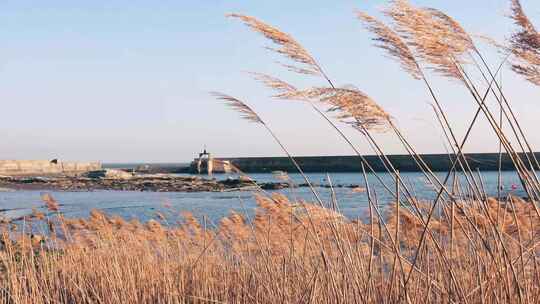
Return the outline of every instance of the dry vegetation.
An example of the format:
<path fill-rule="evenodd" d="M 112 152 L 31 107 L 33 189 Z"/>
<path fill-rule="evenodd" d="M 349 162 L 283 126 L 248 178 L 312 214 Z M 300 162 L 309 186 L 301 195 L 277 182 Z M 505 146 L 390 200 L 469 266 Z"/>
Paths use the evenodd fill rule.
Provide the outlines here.
<path fill-rule="evenodd" d="M 192 214 L 182 214 L 178 223 L 161 224 L 168 218 L 161 214 L 147 223 L 129 222 L 94 210 L 88 219 L 65 219 L 59 204 L 49 194 L 43 197 L 48 213 L 35 212 L 15 224 L 2 220 L 2 241 L 0 249 L 0 300 L 6 303 L 394 303 L 540 303 L 540 271 L 538 262 L 540 239 L 540 183 L 536 174 L 540 166 L 496 76 L 507 61 L 512 70 L 534 85 L 540 84 L 540 36 L 517 0 L 511 0 L 511 17 L 518 28 L 504 46 L 496 45 L 504 56 L 497 70 L 492 70 L 470 36 L 454 19 L 433 8 L 419 8 L 404 0 L 396 0 L 382 12 L 391 21 L 387 24 L 359 11 L 356 15 L 374 37 L 375 45 L 398 62 L 409 75 L 422 82 L 433 101 L 433 108 L 452 153 L 453 162 L 444 179 L 434 175 L 395 123 L 395 119 L 363 91 L 354 87 L 336 87 L 313 56 L 292 36 L 253 17 L 237 14 L 229 14 L 265 37 L 276 46 L 270 49 L 290 62 L 280 64 L 298 77 L 315 76 L 314 81 L 323 81 L 311 87 L 299 88 L 275 77 L 257 73 L 250 74 L 274 91 L 273 98 L 307 102 L 357 154 L 363 165 L 363 175 L 374 174 L 379 183 L 370 185 L 366 177 L 361 193 L 369 198 L 369 217 L 364 221 L 351 221 L 340 214 L 338 201 L 325 202 L 313 186 L 314 202 L 292 201 L 281 195 L 269 195 L 260 190 L 256 197 L 258 204 L 255 218 L 233 213 L 214 227 L 205 220 L 199 222 Z M 461 151 L 480 116 L 488 121 L 504 152 L 510 156 L 527 197 L 504 196 L 488 197 L 480 174 L 471 169 Z M 392 132 L 410 154 L 433 189 L 436 198 L 427 202 L 419 199 L 400 176 L 372 134 L 381 131 Z M 431 76 L 444 77 L 461 84 L 478 108 L 463 139 L 456 134 L 431 84 Z M 353 126 L 379 157 L 395 180 L 390 185 L 375 173 L 352 142 L 341 131 L 342 126 Z M 289 157 L 309 184 L 301 168 L 267 123 L 249 106 L 240 99 L 222 93 L 212 93 L 251 122 L 263 126 Z M 395 197 L 392 202 L 379 202 L 372 187 L 380 187 Z M 278 177 L 288 181 L 287 174 Z M 36 234 L 35 226 L 43 228 Z"/>
<path fill-rule="evenodd" d="M 27 218 L 25 226 L 41 220 L 48 222 L 47 239 L 42 235 L 17 234 L 13 229 L 5 227 L 0 258 L 2 263 L 1 292 L 2 301 L 8 303 L 180 303 L 190 302 L 261 303 L 398 302 L 512 302 L 521 300 L 528 303 L 539 301 L 537 253 L 539 222 L 530 203 L 514 197 L 503 203 L 491 198 L 481 204 L 473 201 L 459 202 L 463 209 L 453 212 L 448 205 L 429 225 L 430 236 L 417 251 L 425 222 L 404 206 L 394 205 L 382 214 L 373 206 L 370 220 L 366 223 L 348 220 L 336 211 L 308 204 L 296 204 L 279 194 L 271 197 L 257 196 L 258 208 L 254 218 L 249 219 L 239 214 L 231 214 L 212 229 L 207 228 L 208 223 L 198 221 L 190 214 L 183 213 L 179 222 L 167 227 L 154 220 L 144 223 L 109 216 L 94 210 L 88 219 L 66 219 L 59 214 L 48 218 L 35 214 Z M 429 209 L 429 202 L 417 202 L 416 207 L 425 210 Z"/>

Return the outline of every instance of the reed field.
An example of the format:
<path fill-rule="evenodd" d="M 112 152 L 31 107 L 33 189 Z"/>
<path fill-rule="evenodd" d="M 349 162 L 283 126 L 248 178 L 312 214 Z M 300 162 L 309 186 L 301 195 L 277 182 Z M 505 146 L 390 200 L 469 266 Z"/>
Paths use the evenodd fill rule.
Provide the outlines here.
<path fill-rule="evenodd" d="M 540 211 L 540 182 L 536 173 L 540 165 L 512 107 L 511 92 L 503 91 L 499 78 L 501 70 L 509 68 L 532 85 L 540 86 L 540 36 L 518 0 L 509 1 L 514 33 L 503 43 L 484 37 L 473 37 L 453 18 L 434 8 L 418 7 L 405 0 L 394 0 L 383 8 L 384 21 L 359 11 L 354 16 L 372 36 L 375 47 L 392 59 L 425 90 L 450 151 L 452 165 L 442 178 L 431 171 L 398 126 L 399 117 L 394 117 L 362 90 L 353 86 L 337 87 L 313 55 L 290 35 L 254 17 L 238 14 L 226 15 L 268 39 L 270 51 L 284 58 L 280 71 L 301 78 L 309 76 L 319 82 L 317 86 L 300 88 L 273 75 L 250 73 L 252 77 L 271 89 L 273 98 L 286 101 L 278 106 L 287 107 L 287 102 L 305 102 L 355 151 L 363 167 L 364 185 L 355 192 L 368 198 L 368 218 L 363 220 L 348 219 L 340 213 L 339 202 L 333 195 L 330 201 L 322 200 L 319 188 L 311 187 L 313 201 L 294 200 L 281 194 L 269 194 L 261 189 L 254 191 L 258 205 L 254 216 L 233 212 L 217 224 L 168 207 L 168 215 L 158 213 L 149 222 L 128 221 L 94 209 L 89 218 L 72 219 L 64 216 L 60 205 L 51 195 L 43 194 L 44 212 L 37 210 L 16 222 L 5 219 L 1 220 L 0 267 L 0 298 L 3 303 L 540 303 Z M 499 194 L 489 198 L 480 172 L 470 167 L 462 151 L 479 120 L 487 121 L 503 153 L 511 157 L 526 197 Z M 391 133 L 411 156 L 431 186 L 435 200 L 420 199 L 387 158 L 383 146 L 377 142 L 375 133 Z M 445 93 L 432 87 L 432 77 L 443 77 L 460 84 L 477 110 L 463 137 L 457 135 L 438 97 Z M 287 148 L 264 120 L 242 98 L 214 91 L 213 96 L 257 127 L 262 127 L 290 159 L 307 184 L 312 185 Z M 367 174 L 379 177 L 343 130 L 352 127 L 366 141 L 395 180 L 391 184 L 381 178 L 369 184 Z M 500 54 L 500 62 L 488 62 L 476 44 L 487 43 Z M 393 196 L 393 201 L 380 201 L 373 189 L 383 189 Z M 278 177 L 287 181 L 287 174 Z"/>

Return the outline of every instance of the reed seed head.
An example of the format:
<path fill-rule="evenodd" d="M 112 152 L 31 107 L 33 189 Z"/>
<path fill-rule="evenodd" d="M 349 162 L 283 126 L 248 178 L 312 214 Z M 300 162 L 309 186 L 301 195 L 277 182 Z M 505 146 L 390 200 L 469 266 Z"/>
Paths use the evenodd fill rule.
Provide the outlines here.
<path fill-rule="evenodd" d="M 303 95 L 312 100 L 324 103 L 330 106 L 329 112 L 338 112 L 337 118 L 343 122 L 348 124 L 360 130 L 364 129 L 369 130 L 384 130 L 390 117 L 388 113 L 372 99 L 366 94 L 354 87 L 351 86 L 346 88 L 331 88 L 327 87 L 319 88 L 313 88 L 303 91 Z"/>
<path fill-rule="evenodd" d="M 511 64 L 512 70 L 522 76 L 535 85 L 540 85 L 540 35 L 525 13 L 519 0 L 512 0 L 511 13 L 510 17 L 519 28 L 509 39 L 509 48 L 514 57 L 514 59 Z"/>
<path fill-rule="evenodd" d="M 315 60 L 303 46 L 299 43 L 290 35 L 281 31 L 280 30 L 253 17 L 239 14 L 229 14 L 226 16 L 239 19 L 246 25 L 256 32 L 261 34 L 275 44 L 277 48 L 268 47 L 266 48 L 277 53 L 295 62 L 300 65 L 282 64 L 282 65 L 291 71 L 302 74 L 313 75 L 317 75 L 321 76 L 321 72 L 319 67 Z"/>
<path fill-rule="evenodd" d="M 290 84 L 282 80 L 272 76 L 260 73 L 250 72 L 251 76 L 256 80 L 261 82 L 267 87 L 277 92 L 275 95 L 272 95 L 273 98 L 293 100 L 291 99 L 301 99 L 301 92 L 297 88 Z"/>
<path fill-rule="evenodd" d="M 446 77 L 457 79 L 463 81 L 462 74 L 458 66 L 466 63 L 462 56 L 475 48 L 472 40 L 462 27 L 453 19 L 444 13 L 432 8 L 418 8 L 412 5 L 407 0 L 396 0 L 391 8 L 386 10 L 385 14 L 393 19 L 397 31 L 413 50 L 417 57 L 427 64 L 428 68 Z"/>
<path fill-rule="evenodd" d="M 391 57 L 398 60 L 401 64 L 402 68 L 410 74 L 414 79 L 422 79 L 422 73 L 416 60 L 412 52 L 405 42 L 401 38 L 397 33 L 380 21 L 369 15 L 363 12 L 357 12 L 357 16 L 364 24 L 367 30 L 374 34 L 375 38 L 371 39 L 375 42 L 375 46 L 387 51 Z"/>
<path fill-rule="evenodd" d="M 240 100 L 232 96 L 217 92 L 210 93 L 219 100 L 225 102 L 225 104 L 234 110 L 240 113 L 242 118 L 248 120 L 248 121 L 263 124 L 265 123 L 262 120 L 249 106 Z"/>

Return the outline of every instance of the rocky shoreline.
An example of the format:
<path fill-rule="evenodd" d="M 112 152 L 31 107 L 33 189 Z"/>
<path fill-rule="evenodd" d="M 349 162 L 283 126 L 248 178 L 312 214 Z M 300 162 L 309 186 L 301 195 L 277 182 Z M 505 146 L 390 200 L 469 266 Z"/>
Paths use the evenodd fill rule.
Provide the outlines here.
<path fill-rule="evenodd" d="M 259 187 L 265 190 L 276 190 L 288 188 L 292 185 L 285 182 L 266 182 L 260 183 L 246 179 L 231 179 L 219 180 L 194 176 L 181 176 L 165 174 L 117 175 L 87 175 L 81 176 L 48 176 L 44 177 L 38 176 L 17 177 L 11 176 L 0 176 L 0 189 L 11 190 L 38 190 L 61 191 L 93 191 L 97 190 L 130 191 L 169 192 L 216 192 L 250 190 L 255 189 Z M 350 188 L 357 191 L 361 188 L 357 185 L 334 185 L 333 188 Z M 299 184 L 294 187 L 308 187 L 308 184 Z M 329 185 L 312 185 L 316 187 L 324 187 L 329 188 Z"/>

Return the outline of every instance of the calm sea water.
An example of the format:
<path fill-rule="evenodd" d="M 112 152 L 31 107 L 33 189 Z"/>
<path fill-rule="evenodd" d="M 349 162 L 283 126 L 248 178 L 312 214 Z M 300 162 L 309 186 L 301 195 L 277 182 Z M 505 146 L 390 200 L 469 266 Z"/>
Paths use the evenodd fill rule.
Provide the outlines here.
<path fill-rule="evenodd" d="M 247 191 L 226 192 L 172 193 L 106 191 L 82 192 L 54 192 L 50 192 L 62 206 L 62 212 L 69 217 L 86 217 L 92 209 L 99 209 L 109 214 L 116 214 L 128 219 L 136 218 L 143 221 L 156 217 L 156 212 L 164 213 L 171 221 L 176 221 L 180 211 L 190 211 L 200 218 L 204 216 L 214 222 L 227 215 L 233 210 L 243 214 L 252 215 L 255 207 L 254 193 Z M 7 217 L 18 217 L 31 213 L 32 208 L 43 208 L 43 204 L 40 198 L 42 191 L 18 191 L 16 192 L 0 192 L 0 215 Z M 368 203 L 366 193 L 355 193 L 349 188 L 336 188 L 335 193 L 341 212 L 350 218 L 361 218 L 366 216 Z M 434 195 L 433 187 L 429 184 L 421 173 L 401 173 L 402 177 L 414 192 L 417 197 L 423 199 L 433 199 Z M 328 175 L 333 185 L 343 185 L 356 184 L 364 187 L 364 182 L 361 174 L 351 173 L 333 173 Z M 502 176 L 503 184 L 503 193 L 513 192 L 517 195 L 525 195 L 520 185 L 519 180 L 515 172 L 503 172 Z M 276 191 L 284 194 L 293 199 L 303 199 L 309 201 L 315 201 L 309 188 L 296 188 Z M 491 195 L 497 195 L 497 172 L 482 172 L 482 180 L 487 192 Z M 376 191 L 380 204 L 391 202 L 391 197 L 373 175 L 368 175 L 369 184 Z M 328 184 L 327 174 L 308 174 L 309 179 L 315 184 Z M 272 174 L 252 174 L 252 178 L 260 182 L 278 181 Z M 331 198 L 331 189 L 321 187 L 317 189 L 324 201 L 330 202 Z M 379 174 L 385 183 L 391 187 L 395 187 L 392 176 L 388 174 Z M 302 177 L 297 174 L 289 174 L 290 178 L 297 183 L 304 183 Z M 214 175 L 218 179 L 228 178 L 230 175 Z M 440 180 L 444 179 L 445 174 L 440 173 Z M 165 208 L 168 204 L 173 208 Z"/>

